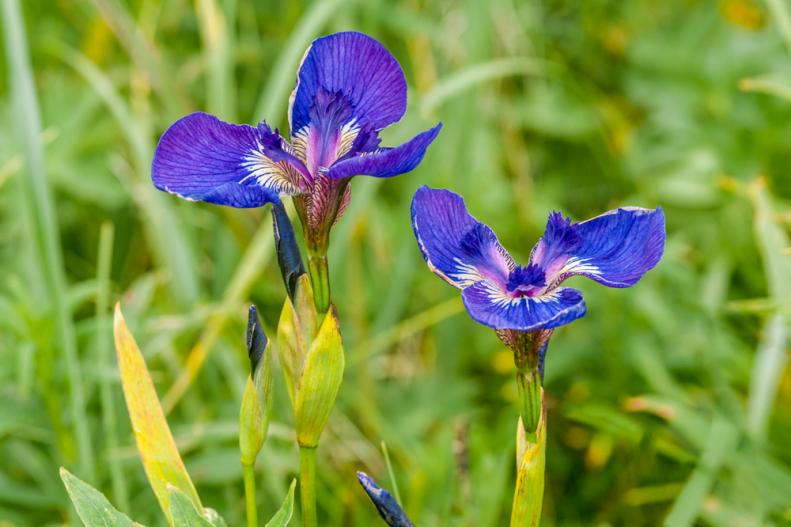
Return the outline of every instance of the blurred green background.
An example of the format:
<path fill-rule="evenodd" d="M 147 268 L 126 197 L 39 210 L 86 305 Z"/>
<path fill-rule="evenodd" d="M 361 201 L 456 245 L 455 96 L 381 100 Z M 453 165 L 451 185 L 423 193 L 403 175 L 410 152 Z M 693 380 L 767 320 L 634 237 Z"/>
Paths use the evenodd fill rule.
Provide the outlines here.
<path fill-rule="evenodd" d="M 555 332 L 545 367 L 550 420 L 544 525 L 678 525 L 747 526 L 791 524 L 791 379 L 786 368 L 791 310 L 791 264 L 787 228 L 791 218 L 791 23 L 788 0 L 563 1 L 559 0 L 320 0 L 313 2 L 226 0 L 62 0 L 21 1 L 26 40 L 11 17 L 16 1 L 3 0 L 3 62 L 0 77 L 0 525 L 57 525 L 76 521 L 56 471 L 62 464 L 107 493 L 114 504 L 148 526 L 164 524 L 137 457 L 120 390 L 112 346 L 110 309 L 119 299 L 170 411 L 169 422 L 205 504 L 219 510 L 231 526 L 243 524 L 244 506 L 236 433 L 247 362 L 243 342 L 246 305 L 256 302 L 271 335 L 285 294 L 273 256 L 269 210 L 237 210 L 184 202 L 153 190 L 149 162 L 159 135 L 172 121 L 193 110 L 208 111 L 234 123 L 266 120 L 286 131 L 287 102 L 299 60 L 313 37 L 339 30 L 359 29 L 384 42 L 404 66 L 411 93 L 407 116 L 384 134 L 385 144 L 397 144 L 441 119 L 445 127 L 418 170 L 393 180 L 355 179 L 351 206 L 333 232 L 330 266 L 348 354 L 344 386 L 319 451 L 319 508 L 325 525 L 377 525 L 375 512 L 357 484 L 354 471 L 364 469 L 390 488 L 380 443 L 387 443 L 406 510 L 420 526 L 498 526 L 507 524 L 514 476 L 515 394 L 511 357 L 493 334 L 463 313 L 458 293 L 427 270 L 411 233 L 408 202 L 422 183 L 463 193 L 474 215 L 490 224 L 513 255 L 524 262 L 553 208 L 580 220 L 621 205 L 664 206 L 669 237 L 664 260 L 633 289 L 611 290 L 577 277 L 590 311 L 585 318 Z M 259 463 L 259 499 L 263 518 L 275 511 L 299 465 L 287 397 L 279 373 L 274 424 Z M 172 388 L 194 349 L 207 351 L 208 361 L 177 401 Z"/>

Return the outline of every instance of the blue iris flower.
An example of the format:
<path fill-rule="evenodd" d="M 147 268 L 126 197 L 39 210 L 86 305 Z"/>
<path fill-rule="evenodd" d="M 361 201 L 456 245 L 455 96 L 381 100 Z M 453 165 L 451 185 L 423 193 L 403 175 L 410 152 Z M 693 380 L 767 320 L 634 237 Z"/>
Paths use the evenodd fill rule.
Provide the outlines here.
<path fill-rule="evenodd" d="M 557 212 L 550 213 L 545 233 L 534 247 L 526 266 L 518 265 L 499 242 L 493 231 L 470 215 L 461 196 L 447 190 L 424 187 L 417 190 L 412 202 L 412 218 L 414 231 L 424 258 L 432 271 L 452 285 L 462 290 L 463 302 L 470 316 L 479 323 L 501 331 L 544 333 L 582 317 L 587 310 L 580 290 L 560 286 L 570 276 L 583 275 L 606 286 L 620 288 L 632 286 L 648 271 L 658 264 L 663 254 L 665 241 L 665 223 L 663 210 L 631 207 L 620 208 L 579 223 L 573 223 Z M 537 341 L 543 358 L 547 336 Z"/>
<path fill-rule="evenodd" d="M 290 142 L 263 121 L 257 126 L 229 124 L 207 113 L 193 113 L 175 122 L 160 139 L 153 159 L 152 178 L 156 187 L 186 199 L 242 208 L 257 207 L 289 195 L 296 196 L 295 204 L 302 220 L 323 237 L 340 214 L 349 198 L 348 179 L 356 175 L 391 177 L 410 171 L 416 167 L 441 128 L 441 123 L 395 148 L 380 147 L 379 131 L 401 119 L 406 110 L 407 90 L 404 74 L 397 60 L 376 40 L 358 32 L 342 32 L 319 38 L 312 43 L 302 60 L 289 104 Z"/>

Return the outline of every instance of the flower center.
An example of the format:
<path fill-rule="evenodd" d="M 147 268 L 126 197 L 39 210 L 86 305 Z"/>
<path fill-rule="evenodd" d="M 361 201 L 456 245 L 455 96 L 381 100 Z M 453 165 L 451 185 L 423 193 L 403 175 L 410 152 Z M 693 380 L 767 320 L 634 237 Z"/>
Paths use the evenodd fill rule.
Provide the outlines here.
<path fill-rule="evenodd" d="M 530 264 L 526 266 L 517 266 L 510 272 L 506 286 L 507 293 L 513 298 L 533 297 L 542 293 L 546 284 L 545 279 L 545 271 L 540 267 L 534 264 Z"/>

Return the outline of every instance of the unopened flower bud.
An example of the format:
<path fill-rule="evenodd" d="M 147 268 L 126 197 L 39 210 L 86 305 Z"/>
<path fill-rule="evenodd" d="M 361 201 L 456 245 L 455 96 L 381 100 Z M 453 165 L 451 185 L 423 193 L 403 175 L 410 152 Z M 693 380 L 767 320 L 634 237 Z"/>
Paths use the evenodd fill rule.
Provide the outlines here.
<path fill-rule="evenodd" d="M 389 526 L 394 527 L 414 527 L 414 525 L 404 512 L 402 508 L 389 492 L 379 487 L 372 478 L 363 472 L 357 472 L 358 480 L 377 509 L 380 515 Z"/>
<path fill-rule="evenodd" d="M 295 395 L 295 425 L 298 443 L 303 447 L 316 447 L 331 412 L 342 381 L 345 364 L 345 360 L 339 324 L 335 311 L 331 308 L 327 313 L 322 324 L 305 357 L 304 364 Z"/>
<path fill-rule="evenodd" d="M 293 227 L 282 202 L 273 203 L 272 210 L 273 228 L 278 262 L 283 280 L 289 297 L 294 298 L 299 277 L 304 274 L 305 270 L 300 250 L 295 237 Z"/>
<path fill-rule="evenodd" d="M 240 412 L 240 433 L 239 437 L 240 453 L 240 458 L 243 465 L 253 465 L 266 439 L 271 410 L 272 392 L 272 360 L 267 339 L 263 331 L 255 307 L 251 305 L 249 313 L 247 336 L 248 353 L 251 364 L 251 374 L 247 379 Z"/>

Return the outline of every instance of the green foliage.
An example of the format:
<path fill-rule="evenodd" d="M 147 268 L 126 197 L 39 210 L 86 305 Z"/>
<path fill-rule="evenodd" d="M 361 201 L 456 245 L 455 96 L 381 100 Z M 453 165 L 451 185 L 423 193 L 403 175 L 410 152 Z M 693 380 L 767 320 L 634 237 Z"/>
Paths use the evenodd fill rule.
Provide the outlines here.
<path fill-rule="evenodd" d="M 289 524 L 293 514 L 294 508 L 294 493 L 296 484 L 296 480 L 292 480 L 287 494 L 278 510 L 271 519 L 267 522 L 266 527 L 284 527 Z"/>
<path fill-rule="evenodd" d="M 115 509 L 103 494 L 61 467 L 60 474 L 67 491 L 81 520 L 86 527 L 132 527 L 139 524 L 134 523 L 124 514 Z"/>
<path fill-rule="evenodd" d="M 198 510 L 192 500 L 183 492 L 175 487 L 169 486 L 169 511 L 174 527 L 227 527 L 224 521 L 215 511 L 205 509 L 203 513 Z"/>
<path fill-rule="evenodd" d="M 316 35 L 353 27 L 381 39 L 405 67 L 411 105 L 403 122 L 385 132 L 383 144 L 396 144 L 442 119 L 444 129 L 416 172 L 389 180 L 354 179 L 350 206 L 333 230 L 328 263 L 347 356 L 343 384 L 317 450 L 319 512 L 325 525 L 377 525 L 378 518 L 354 479 L 360 468 L 382 481 L 387 470 L 378 445 L 386 439 L 403 504 L 417 525 L 506 526 L 513 498 L 516 400 L 512 359 L 494 335 L 468 319 L 455 291 L 427 271 L 411 233 L 408 202 L 418 185 L 445 186 L 465 195 L 473 215 L 493 226 L 507 249 L 524 261 L 553 208 L 581 220 L 618 205 L 664 206 L 669 243 L 664 261 L 631 290 L 609 290 L 575 278 L 589 305 L 587 317 L 555 332 L 547 355 L 545 391 L 549 407 L 543 525 L 660 525 L 671 511 L 694 525 L 783 525 L 791 522 L 791 381 L 788 358 L 788 234 L 791 197 L 791 110 L 787 3 L 782 0 L 633 1 L 323 0 L 309 2 L 99 0 L 18 2 L 25 22 L 12 23 L 3 0 L 4 56 L 0 76 L 0 522 L 16 526 L 62 524 L 74 513 L 54 471 L 62 464 L 106 493 L 112 502 L 146 526 L 165 524 L 138 457 L 112 353 L 110 306 L 118 299 L 140 345 L 180 454 L 204 503 L 221 512 L 229 525 L 244 525 L 244 488 L 238 448 L 239 407 L 249 369 L 241 339 L 247 305 L 255 302 L 272 337 L 286 296 L 274 258 L 269 210 L 236 210 L 186 203 L 152 190 L 149 161 L 162 130 L 190 110 L 213 111 L 225 120 L 253 123 L 265 117 L 285 133 L 288 92 L 306 44 Z M 265 518 L 278 509 L 299 464 L 289 393 L 276 374 L 270 435 L 257 460 L 259 510 Z M 109 243 L 100 234 L 103 223 L 114 230 L 107 272 L 97 264 Z M 27 119 L 36 106 L 41 120 Z"/>

